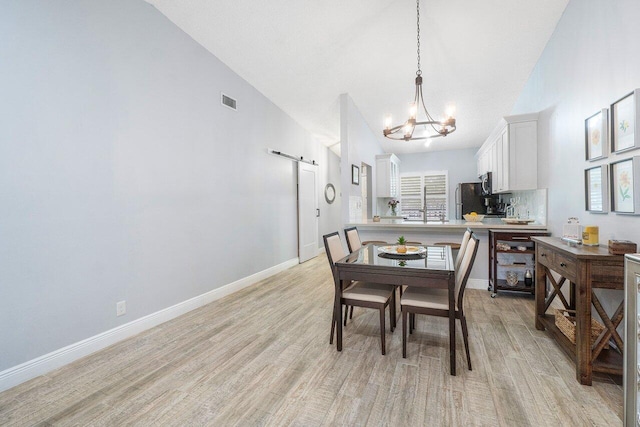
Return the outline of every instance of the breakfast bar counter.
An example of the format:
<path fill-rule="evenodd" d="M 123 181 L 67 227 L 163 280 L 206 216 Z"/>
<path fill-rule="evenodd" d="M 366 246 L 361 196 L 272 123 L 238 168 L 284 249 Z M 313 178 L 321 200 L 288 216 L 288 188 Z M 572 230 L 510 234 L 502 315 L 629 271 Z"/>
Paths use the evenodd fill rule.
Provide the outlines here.
<path fill-rule="evenodd" d="M 546 230 L 546 225 L 536 222 L 521 225 L 507 224 L 499 218 L 485 218 L 481 221 L 473 222 L 462 220 L 451 220 L 444 222 L 438 222 L 408 221 L 401 218 L 397 219 L 382 218 L 380 222 L 366 221 L 368 222 L 348 224 L 344 227 L 357 227 L 362 241 L 369 241 L 374 240 L 395 243 L 400 235 L 404 236 L 408 241 L 417 241 L 427 245 L 443 242 L 459 243 L 466 229 L 470 228 L 480 240 L 480 244 L 476 259 L 467 284 L 469 288 L 488 289 L 488 229 L 512 229 L 516 228 L 523 231 Z"/>
<path fill-rule="evenodd" d="M 463 231 L 467 228 L 474 230 L 484 230 L 502 228 L 508 229 L 515 228 L 521 228 L 524 230 L 542 230 L 546 229 L 546 225 L 536 222 L 519 225 L 509 224 L 498 218 L 486 218 L 481 221 L 473 222 L 462 220 L 449 220 L 445 222 L 437 221 L 432 221 L 426 222 L 414 220 L 394 219 L 383 219 L 378 222 L 374 222 L 370 220 L 366 222 L 349 224 L 346 226 L 354 226 L 358 227 L 359 231 L 368 230 L 406 230 L 419 231 L 421 230 L 433 232 L 442 231 Z"/>

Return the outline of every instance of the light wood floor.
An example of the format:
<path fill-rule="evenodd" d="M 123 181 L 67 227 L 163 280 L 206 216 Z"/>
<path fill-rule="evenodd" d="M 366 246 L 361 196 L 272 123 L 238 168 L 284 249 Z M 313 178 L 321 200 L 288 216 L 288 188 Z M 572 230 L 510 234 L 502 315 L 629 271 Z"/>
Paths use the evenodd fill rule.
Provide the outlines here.
<path fill-rule="evenodd" d="M 458 344 L 458 377 L 449 376 L 447 319 L 417 316 L 417 332 L 409 339 L 407 360 L 401 357 L 401 327 L 387 337 L 387 356 L 380 355 L 377 311 L 357 308 L 345 332 L 344 350 L 340 353 L 328 344 L 333 290 L 329 266 L 324 255 L 69 365 L 0 394 L 0 425 L 203 425 L 226 426 L 280 425 L 507 426 L 621 426 L 623 389 L 604 376 L 591 387 L 578 385 L 573 365 L 550 338 L 533 327 L 533 301 L 530 297 L 501 295 L 492 300 L 487 291 L 469 290 L 466 302 L 469 321 L 473 371 L 467 371 L 461 339 Z"/>

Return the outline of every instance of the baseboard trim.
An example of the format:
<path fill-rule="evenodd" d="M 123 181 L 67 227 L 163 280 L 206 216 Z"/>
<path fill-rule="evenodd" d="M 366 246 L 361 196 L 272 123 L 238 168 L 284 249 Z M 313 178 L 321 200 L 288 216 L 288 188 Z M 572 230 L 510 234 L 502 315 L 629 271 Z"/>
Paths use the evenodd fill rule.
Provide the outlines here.
<path fill-rule="evenodd" d="M 470 289 L 482 289 L 487 290 L 489 284 L 488 280 L 482 279 L 476 279 L 468 278 L 466 287 Z"/>
<path fill-rule="evenodd" d="M 125 339 L 175 318 L 247 287 L 298 264 L 299 258 L 294 258 L 280 264 L 192 298 L 99 334 L 54 351 L 16 366 L 0 372 L 0 392 L 7 390 L 31 379 L 49 372 Z"/>

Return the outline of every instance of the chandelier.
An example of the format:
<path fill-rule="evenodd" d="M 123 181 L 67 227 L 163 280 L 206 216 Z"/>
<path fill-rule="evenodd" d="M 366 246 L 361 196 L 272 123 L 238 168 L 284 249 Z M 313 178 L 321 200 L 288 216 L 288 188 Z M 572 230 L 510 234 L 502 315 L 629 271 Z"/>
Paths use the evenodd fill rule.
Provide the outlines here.
<path fill-rule="evenodd" d="M 385 137 L 396 140 L 415 140 L 430 139 L 442 136 L 446 136 L 456 130 L 456 121 L 453 116 L 454 112 L 453 106 L 447 109 L 447 118 L 440 120 L 435 120 L 428 111 L 425 105 L 422 90 L 422 73 L 420 63 L 420 15 L 419 4 L 420 0 L 417 0 L 417 68 L 415 82 L 415 93 L 414 100 L 410 105 L 409 119 L 405 123 L 392 127 L 392 121 L 391 116 L 387 116 L 383 133 Z M 424 120 L 417 120 L 417 114 L 420 106 L 426 115 Z M 425 132 L 414 134 L 417 127 L 423 128 Z"/>

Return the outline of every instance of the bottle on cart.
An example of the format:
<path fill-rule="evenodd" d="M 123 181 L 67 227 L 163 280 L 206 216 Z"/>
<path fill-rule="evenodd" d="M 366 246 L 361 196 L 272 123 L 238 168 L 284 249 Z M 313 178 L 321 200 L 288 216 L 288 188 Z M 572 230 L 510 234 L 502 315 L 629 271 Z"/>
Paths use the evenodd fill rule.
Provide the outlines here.
<path fill-rule="evenodd" d="M 532 274 L 530 270 L 526 270 L 524 277 L 524 281 L 526 286 L 532 286 L 533 282 L 533 279 Z"/>

